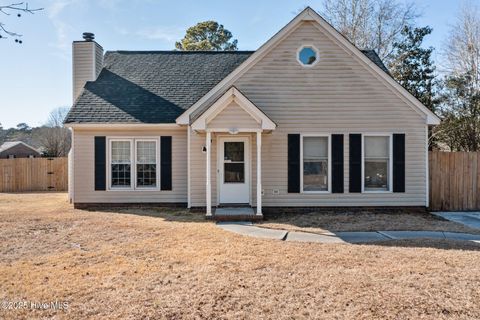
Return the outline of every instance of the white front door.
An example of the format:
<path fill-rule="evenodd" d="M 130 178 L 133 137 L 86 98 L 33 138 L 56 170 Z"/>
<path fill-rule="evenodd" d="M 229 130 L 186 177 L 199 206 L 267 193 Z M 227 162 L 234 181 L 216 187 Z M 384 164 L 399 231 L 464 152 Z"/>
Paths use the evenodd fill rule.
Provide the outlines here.
<path fill-rule="evenodd" d="M 248 204 L 250 200 L 250 150 L 248 137 L 219 137 L 218 142 L 218 163 L 219 201 L 220 204 L 232 203 L 239 204 Z"/>

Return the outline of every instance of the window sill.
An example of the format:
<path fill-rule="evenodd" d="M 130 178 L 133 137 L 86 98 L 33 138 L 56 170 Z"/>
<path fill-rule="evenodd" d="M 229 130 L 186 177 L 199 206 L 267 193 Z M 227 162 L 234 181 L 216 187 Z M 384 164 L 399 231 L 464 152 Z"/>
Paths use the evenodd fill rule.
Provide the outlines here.
<path fill-rule="evenodd" d="M 370 194 L 389 194 L 393 193 L 392 191 L 388 191 L 374 190 L 365 190 L 361 193 Z"/>
<path fill-rule="evenodd" d="M 159 191 L 163 191 L 159 189 L 161 188 L 135 188 L 137 189 L 131 188 L 110 188 L 105 191 L 120 192 L 124 191 L 123 192 L 127 191 L 132 192 L 146 192 Z M 172 191 L 170 190 L 162 190 L 165 191 Z"/>
<path fill-rule="evenodd" d="M 305 194 L 331 194 L 331 192 L 329 191 L 303 191 L 300 193 Z"/>

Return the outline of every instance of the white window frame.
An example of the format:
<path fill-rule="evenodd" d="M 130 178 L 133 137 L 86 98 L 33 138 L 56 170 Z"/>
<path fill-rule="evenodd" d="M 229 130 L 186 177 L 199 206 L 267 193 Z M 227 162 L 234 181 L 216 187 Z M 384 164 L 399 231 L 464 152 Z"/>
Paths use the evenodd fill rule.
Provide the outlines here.
<path fill-rule="evenodd" d="M 160 191 L 160 137 L 152 137 L 147 136 L 143 137 L 107 137 L 107 147 L 108 145 L 107 154 L 106 168 L 107 172 L 107 191 L 140 191 L 138 192 L 147 191 Z M 155 187 L 141 186 L 137 186 L 137 161 L 136 157 L 137 147 L 137 141 L 156 141 L 156 148 L 157 184 Z M 112 149 L 112 141 L 126 141 L 130 142 L 131 150 L 130 149 L 131 165 L 131 174 L 130 172 L 131 183 L 130 187 L 113 187 L 111 178 L 111 163 L 112 159 L 111 155 Z"/>
<path fill-rule="evenodd" d="M 135 189 L 138 190 L 160 190 L 160 168 L 159 143 L 159 139 L 153 138 L 135 138 L 134 141 L 135 150 L 134 151 L 135 158 L 134 160 L 135 164 L 134 175 L 135 180 L 134 181 Z M 137 146 L 138 142 L 155 142 L 156 171 L 156 185 L 155 187 L 147 186 L 138 186 L 137 183 Z"/>
<path fill-rule="evenodd" d="M 318 49 L 312 44 L 304 44 L 297 50 L 296 55 L 296 59 L 297 61 L 302 67 L 309 68 L 313 67 L 319 62 L 320 58 L 320 53 Z M 312 64 L 308 65 L 309 64 L 304 64 L 300 59 L 300 52 L 305 48 L 310 48 L 314 50 L 316 54 L 316 59 Z"/>
<path fill-rule="evenodd" d="M 301 134 L 300 136 L 301 140 L 300 145 L 300 192 L 306 194 L 330 194 L 331 192 L 332 181 L 331 176 L 332 172 L 331 141 L 331 134 L 321 133 L 314 133 L 312 134 Z M 305 191 L 304 188 L 304 158 L 303 151 L 304 137 L 327 137 L 328 141 L 328 161 L 327 159 L 328 165 L 328 176 L 327 191 Z"/>
<path fill-rule="evenodd" d="M 393 133 L 366 133 L 362 135 L 362 146 L 361 154 L 362 152 L 361 175 L 361 182 L 362 180 L 361 189 L 362 193 L 369 193 L 376 194 L 374 193 L 386 194 L 393 193 L 393 137 Z M 365 187 L 365 137 L 388 137 L 389 145 L 389 159 L 388 178 L 387 176 L 388 182 L 388 190 L 366 190 Z"/>

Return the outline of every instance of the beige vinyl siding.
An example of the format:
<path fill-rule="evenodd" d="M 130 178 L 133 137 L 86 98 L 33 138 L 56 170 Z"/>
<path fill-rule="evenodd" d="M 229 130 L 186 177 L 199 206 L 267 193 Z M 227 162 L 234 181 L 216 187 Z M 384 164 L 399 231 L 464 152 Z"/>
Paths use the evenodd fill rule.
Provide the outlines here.
<path fill-rule="evenodd" d="M 95 79 L 97 78 L 103 67 L 103 49 L 99 44 L 95 43 Z"/>
<path fill-rule="evenodd" d="M 81 130 L 76 128 L 74 134 L 74 162 L 75 166 L 74 175 L 74 195 L 75 203 L 168 203 L 187 203 L 187 128 L 154 130 L 150 129 L 114 130 Z M 172 136 L 172 191 L 146 191 L 142 190 L 134 191 L 94 191 L 94 136 L 130 138 Z M 109 166 L 107 162 L 107 171 Z M 109 181 L 106 182 L 108 187 Z"/>
<path fill-rule="evenodd" d="M 103 66 L 103 48 L 95 42 L 77 41 L 73 43 L 73 54 L 72 58 L 73 62 L 73 102 L 79 96 L 84 86 L 86 81 L 92 81 L 96 79 Z"/>
<path fill-rule="evenodd" d="M 243 92 L 249 99 L 279 125 L 272 133 L 262 135 L 262 187 L 264 191 L 263 206 L 424 206 L 426 198 L 426 151 L 425 130 L 426 116 L 417 112 L 401 98 L 365 65 L 310 22 L 303 22 L 300 26 L 262 58 L 259 62 L 244 74 L 233 84 Z M 325 134 L 342 133 L 345 138 L 345 186 L 345 194 L 288 194 L 287 189 L 287 136 L 290 133 L 310 134 L 314 133 Z M 348 194 L 349 171 L 349 150 L 348 133 L 406 133 L 406 193 Z M 319 62 L 313 68 L 304 68 L 297 62 L 296 52 L 303 45 L 314 45 L 320 52 Z M 201 170 L 201 177 L 192 180 L 192 197 L 194 205 L 204 204 L 205 166 L 192 167 L 192 173 Z M 279 195 L 273 195 L 274 190 L 279 190 Z"/>
<path fill-rule="evenodd" d="M 236 103 L 232 102 L 207 124 L 209 129 L 216 128 L 243 128 L 260 129 L 260 124 L 256 120 L 241 107 Z"/>
<path fill-rule="evenodd" d="M 206 145 L 206 133 L 200 133 L 197 134 L 192 132 L 191 137 L 191 150 L 190 148 L 191 156 L 190 164 L 191 166 L 191 197 L 192 207 L 202 207 L 206 206 L 206 154 L 202 152 L 202 148 Z M 218 160 L 217 147 L 218 137 L 224 135 L 229 135 L 224 133 L 212 133 L 211 138 L 212 138 L 211 149 L 212 154 L 211 161 L 212 206 L 216 206 L 218 203 L 218 189 L 217 170 Z M 250 137 L 250 179 L 251 183 L 250 194 L 250 199 L 253 206 L 256 202 L 256 138 L 255 134 L 247 133 L 240 133 L 234 137 L 245 136 Z"/>

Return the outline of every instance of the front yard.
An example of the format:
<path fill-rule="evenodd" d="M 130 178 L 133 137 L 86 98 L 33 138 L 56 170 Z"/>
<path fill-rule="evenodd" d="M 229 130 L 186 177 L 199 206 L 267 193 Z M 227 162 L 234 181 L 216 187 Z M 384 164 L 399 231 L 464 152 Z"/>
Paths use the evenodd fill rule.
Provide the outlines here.
<path fill-rule="evenodd" d="M 383 245 L 317 244 L 297 243 L 249 238 L 223 231 L 201 216 L 180 210 L 116 210 L 101 212 L 75 210 L 66 202 L 66 194 L 0 194 L 0 297 L 1 301 L 68 302 L 67 310 L 16 310 L 0 309 L 0 319 L 39 318 L 80 319 L 157 318 L 179 319 L 186 318 L 219 318 L 236 319 L 249 318 L 282 319 L 322 318 L 383 319 L 425 318 L 430 319 L 480 319 L 480 245 L 474 243 L 425 240 L 388 242 Z M 267 221 L 291 226 L 293 221 Z M 326 227 L 321 224 L 313 227 Z"/>

